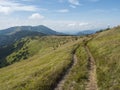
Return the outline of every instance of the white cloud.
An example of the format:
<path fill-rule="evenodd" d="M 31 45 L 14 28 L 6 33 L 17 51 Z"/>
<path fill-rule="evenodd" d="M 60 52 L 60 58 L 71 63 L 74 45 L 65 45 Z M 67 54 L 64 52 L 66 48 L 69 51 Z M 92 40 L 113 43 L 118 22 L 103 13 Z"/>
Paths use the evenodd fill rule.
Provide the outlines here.
<path fill-rule="evenodd" d="M 74 5 L 70 5 L 71 8 L 76 8 L 76 6 Z"/>
<path fill-rule="evenodd" d="M 108 27 L 108 23 L 109 24 L 112 26 L 119 25 L 120 21 L 113 23 L 115 21 L 111 20 L 111 23 L 103 21 L 101 24 L 101 21 L 94 22 L 80 21 L 61 20 L 62 21 L 58 20 L 44 20 L 46 19 L 42 20 L 36 19 L 37 20 L 29 19 L 22 19 L 11 17 L 13 18 L 0 19 L 0 29 L 2 29 L 14 26 L 25 26 L 32 25 L 30 26 L 42 25 L 46 25 L 48 27 L 52 28 L 54 30 L 61 32 L 73 32 L 73 33 L 84 30 L 93 30 L 100 29 Z"/>
<path fill-rule="evenodd" d="M 77 24 L 73 23 L 70 23 L 69 22 L 68 27 L 73 27 Z"/>
<path fill-rule="evenodd" d="M 13 11 L 11 9 L 10 7 L 4 7 L 0 6 L 0 13 L 8 14 Z"/>
<path fill-rule="evenodd" d="M 68 0 L 69 2 L 70 3 L 74 5 L 80 5 L 80 4 L 79 0 Z"/>
<path fill-rule="evenodd" d="M 30 19 L 42 19 L 46 18 L 42 15 L 38 13 L 36 13 L 32 14 L 29 18 Z"/>
<path fill-rule="evenodd" d="M 82 30 L 86 30 L 91 27 L 91 24 L 90 24 L 86 22 L 82 22 L 76 21 L 77 22 L 74 21 L 72 22 L 67 22 L 67 27 L 65 28 L 69 28 L 66 30 L 71 30 L 71 31 L 75 30 L 75 32 L 78 31 Z"/>
<path fill-rule="evenodd" d="M 38 8 L 32 5 L 27 5 L 15 2 L 6 0 L 7 1 L 3 0 L 0 0 L 0 13 L 4 14 L 8 14 L 16 11 L 31 11 L 29 12 L 34 11 L 38 10 Z"/>
<path fill-rule="evenodd" d="M 89 23 L 85 22 L 73 22 L 75 23 L 70 23 L 69 22 L 68 27 L 76 27 L 76 26 L 80 27 L 89 25 Z"/>
<path fill-rule="evenodd" d="M 70 11 L 67 9 L 60 9 L 62 10 L 58 10 L 57 12 L 64 13 L 66 13 Z"/>
<path fill-rule="evenodd" d="M 90 24 L 88 23 L 86 23 L 82 22 L 84 23 L 79 23 L 79 26 L 86 26 Z"/>

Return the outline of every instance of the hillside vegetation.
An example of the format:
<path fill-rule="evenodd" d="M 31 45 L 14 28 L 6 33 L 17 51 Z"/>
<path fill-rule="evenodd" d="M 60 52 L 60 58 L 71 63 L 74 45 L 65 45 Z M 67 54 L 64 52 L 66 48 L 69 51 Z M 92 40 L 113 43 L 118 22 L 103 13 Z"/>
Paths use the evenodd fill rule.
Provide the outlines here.
<path fill-rule="evenodd" d="M 2 48 L 3 50 L 7 50 L 8 48 L 9 53 L 8 52 L 0 53 L 0 55 L 4 55 L 4 58 L 0 59 L 5 61 L 3 62 L 7 62 L 9 66 L 1 68 L 0 71 L 0 89 L 3 90 L 54 90 L 57 85 L 59 89 L 60 82 L 60 81 L 64 81 L 64 82 L 60 87 L 63 90 L 92 90 L 89 88 L 97 88 L 94 90 L 120 90 L 120 28 L 119 26 L 111 29 L 107 29 L 107 30 L 96 33 L 96 34 L 84 36 L 80 38 L 81 37 L 73 36 L 46 36 L 38 37 L 40 36 L 23 38 L 22 40 L 18 41 L 11 46 Z M 77 57 L 75 62 L 73 62 L 73 54 Z M 9 48 L 13 48 L 11 47 L 15 47 L 11 50 L 11 49 L 9 51 Z M 66 78 L 61 78 L 64 77 Z"/>
<path fill-rule="evenodd" d="M 11 65 L 0 69 L 0 89 L 3 90 L 52 90 L 56 85 L 59 79 L 63 73 L 71 63 L 72 61 L 72 54 L 74 46 L 79 41 L 76 41 L 76 37 L 66 37 L 51 36 L 47 37 L 35 37 L 31 39 L 30 38 L 26 38 L 24 39 L 19 42 L 15 43 L 16 48 L 18 44 L 19 43 L 24 41 L 24 43 L 21 48 L 17 50 L 11 54 L 7 56 L 7 60 L 9 63 L 17 60 L 18 61 L 19 59 L 19 62 L 15 63 Z M 24 59 L 23 57 L 24 55 L 20 56 L 18 56 L 22 54 L 20 53 L 27 52 L 23 49 L 27 46 L 27 51 L 29 54 L 25 54 L 28 55 L 28 60 L 25 55 L 25 57 L 26 60 L 22 60 Z M 29 56 L 30 55 L 30 58 Z"/>
<path fill-rule="evenodd" d="M 56 50 L 59 47 L 69 42 L 71 42 L 77 40 L 78 37 L 74 37 L 68 36 L 69 37 L 59 36 L 61 37 L 57 36 L 35 36 L 37 37 L 33 36 L 35 37 L 30 37 L 24 38 L 11 45 L 8 46 L 0 49 L 5 52 L 1 52 L 0 55 L 1 56 L 0 61 L 1 61 L 0 66 L 2 67 L 6 65 L 9 65 L 15 62 L 22 60 L 24 60 L 36 54 L 37 53 L 39 53 L 41 56 L 52 51 L 52 50 Z"/>
<path fill-rule="evenodd" d="M 85 90 L 87 80 L 88 76 L 87 63 L 87 61 L 88 57 L 86 52 L 84 48 L 84 45 L 82 44 L 82 40 L 81 43 L 78 44 L 80 44 L 76 51 L 77 59 L 77 63 L 76 64 L 72 69 L 67 79 L 66 80 L 65 84 L 63 88 L 63 90 Z"/>
<path fill-rule="evenodd" d="M 97 74 L 98 84 L 99 90 L 120 90 L 120 27 L 116 27 L 110 30 L 104 31 L 95 35 L 93 39 L 88 43 L 90 49 L 96 61 L 97 70 Z"/>
<path fill-rule="evenodd" d="M 89 70 L 92 70 L 88 68 L 90 67 L 89 63 L 89 58 L 90 58 L 87 54 L 87 52 L 85 48 L 85 45 L 87 45 L 90 51 L 90 52 L 95 60 L 95 63 L 94 63 L 96 67 L 96 75 L 95 79 L 97 80 L 98 90 L 120 90 L 120 27 L 115 27 L 115 28 L 107 30 L 91 35 L 87 36 L 88 37 L 83 37 L 83 41 L 82 39 L 79 43 L 79 47 L 78 47 L 76 52 L 77 58 L 77 64 L 73 67 L 68 76 L 66 79 L 65 83 L 63 87 L 63 90 L 92 90 L 87 87 L 87 82 L 89 82 Z M 92 88 L 92 86 L 89 87 Z M 93 75 L 92 77 L 94 77 Z"/>

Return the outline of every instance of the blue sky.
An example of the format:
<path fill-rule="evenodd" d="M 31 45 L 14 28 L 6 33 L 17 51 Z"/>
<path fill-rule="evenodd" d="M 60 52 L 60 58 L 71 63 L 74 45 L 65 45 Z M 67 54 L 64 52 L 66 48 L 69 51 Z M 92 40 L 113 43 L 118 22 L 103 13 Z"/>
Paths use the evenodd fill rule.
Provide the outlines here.
<path fill-rule="evenodd" d="M 109 25 L 112 27 L 113 26 L 119 25 L 120 23 L 120 0 L 0 0 L 0 29 L 7 28 L 12 26 L 31 25 L 45 25 L 57 31 L 64 32 L 74 32 L 84 30 L 93 30 L 105 28 Z"/>

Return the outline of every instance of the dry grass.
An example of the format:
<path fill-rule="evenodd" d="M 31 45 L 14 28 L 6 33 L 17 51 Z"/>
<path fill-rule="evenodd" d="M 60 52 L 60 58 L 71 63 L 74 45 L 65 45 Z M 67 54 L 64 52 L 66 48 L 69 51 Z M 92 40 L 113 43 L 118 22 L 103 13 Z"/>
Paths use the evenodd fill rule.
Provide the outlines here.
<path fill-rule="evenodd" d="M 88 76 L 87 63 L 88 63 L 87 60 L 88 59 L 87 54 L 84 48 L 84 45 L 81 43 L 80 42 L 80 46 L 77 48 L 76 52 L 77 58 L 78 59 L 76 64 L 72 69 L 66 80 L 64 87 L 64 89 L 62 90 L 85 90 L 87 78 L 88 77 L 87 74 Z M 79 41 L 81 42 L 83 41 Z"/>
<path fill-rule="evenodd" d="M 94 39 L 89 42 L 89 46 L 96 61 L 97 66 L 97 70 L 98 84 L 100 90 L 120 90 L 120 27 L 116 27 L 111 30 L 105 31 L 101 33 L 98 34 Z"/>
<path fill-rule="evenodd" d="M 40 51 L 37 51 L 35 55 L 32 56 L 25 60 L 22 60 L 11 65 L 0 69 L 0 90 L 53 90 L 53 89 L 56 84 L 58 80 L 61 76 L 63 72 L 64 72 L 71 62 L 72 60 L 72 55 L 71 55 L 74 44 L 78 42 L 79 41 L 71 40 L 72 38 L 73 37 L 64 37 L 64 42 L 66 38 L 69 38 L 71 41 L 68 41 L 55 49 L 51 48 L 49 44 L 44 44 L 48 41 L 44 42 L 43 43 L 43 47 L 47 47 L 44 49 L 39 49 Z M 28 46 L 33 47 L 31 46 L 39 45 L 37 46 L 32 48 L 31 50 L 32 52 L 32 49 L 38 49 L 37 47 L 39 46 L 41 42 L 36 41 L 32 40 L 30 42 Z M 63 39 L 63 37 L 58 37 L 61 39 Z M 55 38 L 51 40 L 56 40 Z M 58 38 L 57 40 L 59 41 Z M 49 39 L 48 42 L 50 41 Z M 56 44 L 55 42 L 54 44 Z M 66 39 L 67 40 L 69 39 Z M 62 43 L 62 40 L 61 41 Z"/>

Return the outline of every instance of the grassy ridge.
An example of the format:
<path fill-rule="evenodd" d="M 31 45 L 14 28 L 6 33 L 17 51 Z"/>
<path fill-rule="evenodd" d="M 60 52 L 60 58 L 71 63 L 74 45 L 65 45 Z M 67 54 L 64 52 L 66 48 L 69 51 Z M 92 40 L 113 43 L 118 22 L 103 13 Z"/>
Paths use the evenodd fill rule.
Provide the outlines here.
<path fill-rule="evenodd" d="M 0 53 L 0 65 L 1 67 L 6 65 L 10 65 L 21 60 L 25 60 L 28 59 L 28 58 L 33 56 L 37 53 L 40 53 L 38 54 L 43 55 L 52 51 L 53 50 L 55 50 L 61 46 L 69 42 L 71 42 L 77 40 L 77 37 L 67 36 L 69 37 L 61 36 L 43 36 L 41 37 L 37 36 L 35 37 L 31 37 L 23 38 L 22 40 L 18 41 L 12 45 L 4 48 L 5 49 L 0 49 L 1 50 L 2 50 L 6 53 Z M 10 48 L 11 50 L 8 49 Z"/>
<path fill-rule="evenodd" d="M 90 35 L 79 40 L 78 39 L 77 41 L 78 37 L 64 36 L 55 36 L 35 37 L 23 39 L 21 42 L 24 44 L 20 45 L 18 41 L 14 46 L 16 51 L 12 53 L 7 56 L 7 62 L 12 63 L 10 62 L 14 62 L 15 63 L 11 65 L 0 69 L 0 89 L 3 90 L 53 90 L 61 76 L 62 76 L 64 72 L 69 66 L 72 62 L 72 54 L 75 48 L 79 45 L 79 46 L 76 51 L 77 59 L 78 59 L 76 64 L 72 69 L 65 82 L 65 84 L 63 87 L 64 90 L 85 90 L 87 79 L 88 81 L 88 67 L 87 69 L 88 61 L 88 57 L 84 47 L 85 41 L 89 41 L 87 43 L 89 48 L 95 59 L 97 70 L 97 77 L 99 90 L 119 90 L 120 88 L 120 77 L 119 79 L 120 73 L 120 27 L 116 27 L 111 30 L 109 30 L 92 35 Z M 26 52 L 28 53 L 24 55 L 25 51 Z M 22 55 L 22 57 L 20 56 L 18 55 Z"/>
<path fill-rule="evenodd" d="M 44 52 L 40 51 L 36 51 L 38 52 L 33 56 L 29 58 L 26 60 L 22 60 L 16 63 L 6 67 L 0 69 L 0 89 L 3 90 L 53 90 L 53 88 L 56 84 L 61 75 L 67 67 L 68 67 L 72 60 L 72 54 L 71 56 L 72 50 L 74 48 L 72 48 L 75 43 L 76 42 L 70 41 L 69 43 L 65 44 L 55 49 L 50 47 L 48 47 L 50 46 L 46 43 L 43 45 L 48 48 L 46 48 L 42 51 Z M 38 42 L 33 40 L 29 46 L 35 44 L 32 42 Z M 71 40 L 71 37 L 68 39 Z M 78 42 L 77 40 L 76 44 Z M 47 50 L 51 49 L 50 50 L 50 51 Z M 50 41 L 49 39 L 48 41 Z M 36 45 L 38 45 L 37 43 Z M 46 46 L 45 45 L 46 44 L 47 44 Z M 65 42 L 65 39 L 64 40 Z M 62 43 L 62 40 L 61 41 Z"/>
<path fill-rule="evenodd" d="M 84 46 L 81 42 L 80 45 L 77 49 L 76 52 L 77 57 L 78 61 L 77 59 L 77 64 L 73 67 L 66 81 L 64 86 L 64 90 L 72 90 L 70 89 L 75 90 L 85 90 L 85 85 L 87 78 L 87 72 L 88 74 L 87 70 L 88 72 L 87 67 L 87 57 L 88 59 L 87 55 L 86 50 L 85 52 Z"/>
<path fill-rule="evenodd" d="M 120 90 L 120 76 L 119 78 L 120 74 L 120 27 L 116 27 L 111 30 L 105 31 L 98 34 L 96 36 L 93 40 L 91 40 L 88 44 L 93 55 L 96 61 L 97 66 L 97 70 L 98 84 L 100 90 Z"/>

